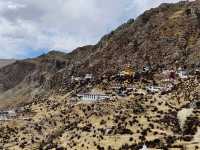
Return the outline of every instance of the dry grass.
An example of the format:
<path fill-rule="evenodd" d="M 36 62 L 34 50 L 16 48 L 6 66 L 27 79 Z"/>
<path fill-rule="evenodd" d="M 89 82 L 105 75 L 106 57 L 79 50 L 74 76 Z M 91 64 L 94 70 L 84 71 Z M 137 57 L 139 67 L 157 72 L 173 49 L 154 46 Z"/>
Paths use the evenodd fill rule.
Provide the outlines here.
<path fill-rule="evenodd" d="M 179 122 L 180 128 L 183 130 L 185 123 L 188 117 L 192 114 L 193 110 L 194 109 L 189 108 L 191 109 L 184 108 L 183 109 L 179 111 L 177 115 Z"/>

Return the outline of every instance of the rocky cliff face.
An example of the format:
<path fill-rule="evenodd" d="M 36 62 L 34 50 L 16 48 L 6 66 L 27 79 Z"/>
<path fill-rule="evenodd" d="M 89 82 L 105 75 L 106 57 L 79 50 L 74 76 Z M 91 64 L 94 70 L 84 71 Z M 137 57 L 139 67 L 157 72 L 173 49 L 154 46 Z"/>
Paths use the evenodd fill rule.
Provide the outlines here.
<path fill-rule="evenodd" d="M 146 64 L 150 64 L 153 66 L 163 65 L 167 67 L 173 67 L 179 65 L 198 66 L 200 63 L 199 59 L 200 55 L 200 4 L 199 0 L 194 2 L 181 2 L 174 4 L 162 4 L 157 8 L 149 10 L 145 12 L 135 20 L 132 19 L 107 35 L 104 36 L 97 44 L 78 48 L 72 52 L 67 54 L 59 52 L 53 51 L 47 54 L 34 59 L 30 59 L 17 62 L 4 68 L 0 69 L 0 84 L 2 85 L 4 92 L 15 87 L 21 83 L 37 83 L 37 86 L 49 89 L 60 88 L 63 82 L 68 82 L 71 75 L 83 75 L 86 73 L 92 73 L 97 76 L 100 76 L 105 73 L 114 73 L 116 72 L 127 63 L 131 64 L 137 68 L 140 68 Z"/>
<path fill-rule="evenodd" d="M 83 56 L 78 55 L 78 51 L 80 53 L 80 49 L 78 49 L 72 53 L 74 57 L 70 64 L 73 68 L 73 74 L 84 74 L 90 72 L 99 75 L 110 72 L 115 72 L 125 64 L 129 63 L 138 68 L 140 68 L 146 64 L 151 64 L 152 66 L 161 65 L 168 67 L 173 67 L 179 65 L 197 66 L 200 64 L 199 60 L 200 54 L 199 48 L 200 44 L 199 38 L 200 28 L 200 4 L 199 0 L 194 2 L 180 2 L 176 4 L 162 4 L 157 8 L 149 10 L 145 12 L 135 20 L 132 19 L 107 35 L 104 36 L 96 45 L 82 48 L 81 49 L 87 56 L 81 54 Z M 68 54 L 69 57 L 72 54 Z M 71 69 L 67 71 L 71 71 Z"/>
<path fill-rule="evenodd" d="M 83 63 L 79 68 L 87 68 L 90 70 L 96 71 L 100 73 L 108 71 L 112 68 L 114 70 L 119 67 L 127 63 L 131 63 L 133 65 L 142 67 L 145 64 L 149 63 L 153 65 L 159 64 L 163 64 L 169 66 L 173 66 L 174 63 L 181 64 L 192 64 L 199 65 L 199 56 L 200 52 L 199 49 L 200 43 L 199 38 L 200 28 L 200 6 L 199 1 L 190 3 L 188 2 L 180 2 L 176 4 L 163 4 L 159 7 L 145 12 L 144 14 L 139 17 L 134 21 L 132 20 L 125 24 L 121 26 L 110 34 L 105 37 L 94 47 L 94 51 L 90 58 Z"/>

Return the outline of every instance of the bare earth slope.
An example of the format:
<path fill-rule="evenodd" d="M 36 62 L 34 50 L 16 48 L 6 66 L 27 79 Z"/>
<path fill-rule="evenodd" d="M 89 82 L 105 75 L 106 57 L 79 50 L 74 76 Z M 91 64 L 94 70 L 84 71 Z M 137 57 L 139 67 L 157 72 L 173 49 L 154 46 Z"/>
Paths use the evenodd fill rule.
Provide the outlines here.
<path fill-rule="evenodd" d="M 4 59 L 0 59 L 0 68 L 1 68 L 10 64 L 14 63 L 16 61 L 14 60 Z"/>

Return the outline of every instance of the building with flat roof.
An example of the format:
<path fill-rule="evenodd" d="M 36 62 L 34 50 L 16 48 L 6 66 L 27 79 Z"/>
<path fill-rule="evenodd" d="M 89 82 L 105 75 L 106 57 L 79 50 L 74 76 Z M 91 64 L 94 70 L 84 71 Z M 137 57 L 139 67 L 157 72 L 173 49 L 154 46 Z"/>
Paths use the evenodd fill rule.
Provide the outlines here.
<path fill-rule="evenodd" d="M 85 101 L 92 101 L 105 100 L 111 98 L 109 96 L 101 94 L 92 94 L 86 93 L 88 94 L 78 94 L 77 96 L 80 100 Z"/>
<path fill-rule="evenodd" d="M 9 110 L 7 111 L 0 111 L 0 121 L 3 120 L 8 120 L 8 119 L 16 116 L 16 112 L 13 110 Z"/>

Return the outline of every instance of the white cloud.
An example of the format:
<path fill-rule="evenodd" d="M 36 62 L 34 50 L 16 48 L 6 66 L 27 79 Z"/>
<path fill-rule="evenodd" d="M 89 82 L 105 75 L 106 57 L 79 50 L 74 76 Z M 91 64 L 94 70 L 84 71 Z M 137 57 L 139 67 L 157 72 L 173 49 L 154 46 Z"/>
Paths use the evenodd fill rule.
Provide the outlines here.
<path fill-rule="evenodd" d="M 67 52 L 79 46 L 82 46 L 86 44 L 94 44 L 105 34 L 118 26 L 129 18 L 133 18 L 141 13 L 145 10 L 158 5 L 162 2 L 169 2 L 170 0 L 161 0 L 157 1 L 143 0 L 94 0 L 56 0 L 52 1 L 46 0 L 0 0 L 0 57 L 6 58 L 11 57 L 25 57 L 29 56 L 33 53 L 38 53 L 42 49 L 59 49 Z M 171 0 L 171 2 L 174 2 L 178 0 Z"/>
<path fill-rule="evenodd" d="M 13 3 L 12 1 L 8 1 L 7 4 L 8 9 L 17 9 L 24 8 L 27 7 L 23 4 Z"/>
<path fill-rule="evenodd" d="M 130 4 L 129 6 L 129 10 L 133 11 L 133 10 L 135 11 L 131 14 L 137 16 L 144 12 L 145 10 L 159 6 L 162 3 L 175 3 L 181 0 L 132 0 L 131 6 Z"/>

